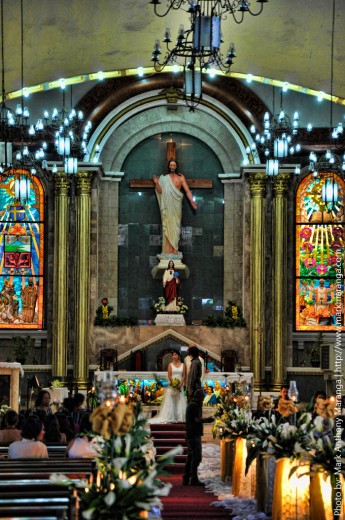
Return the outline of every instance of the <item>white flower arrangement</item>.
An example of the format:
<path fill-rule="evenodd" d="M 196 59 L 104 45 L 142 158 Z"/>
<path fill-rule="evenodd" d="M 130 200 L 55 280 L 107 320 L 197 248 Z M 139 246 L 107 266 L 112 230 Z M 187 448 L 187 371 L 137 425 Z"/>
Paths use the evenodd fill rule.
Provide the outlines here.
<path fill-rule="evenodd" d="M 188 312 L 188 308 L 187 304 L 186 306 L 182 297 L 178 297 L 177 299 L 175 312 L 179 314 L 185 314 Z M 161 296 L 161 297 L 158 298 L 157 302 L 153 305 L 153 309 L 157 314 L 165 312 L 165 307 L 166 301 L 165 303 L 165 298 Z"/>

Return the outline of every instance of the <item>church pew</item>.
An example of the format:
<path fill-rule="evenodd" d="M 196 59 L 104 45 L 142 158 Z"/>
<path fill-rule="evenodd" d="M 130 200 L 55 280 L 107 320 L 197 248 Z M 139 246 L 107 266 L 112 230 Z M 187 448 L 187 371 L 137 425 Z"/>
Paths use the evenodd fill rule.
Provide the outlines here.
<path fill-rule="evenodd" d="M 66 486 L 53 483 L 48 480 L 36 480 L 27 479 L 23 480 L 18 480 L 4 481 L 0 482 L 0 518 L 27 517 L 29 514 L 34 517 L 45 515 L 50 515 L 57 519 L 64 519 L 76 520 L 78 517 L 78 510 L 77 493 Z"/>
<path fill-rule="evenodd" d="M 40 459 L 6 459 L 0 461 L 0 481 L 27 478 L 36 478 L 47 479 L 51 474 L 56 473 L 63 474 L 70 477 L 77 478 L 84 478 L 91 481 L 96 475 L 97 469 L 95 460 L 91 459 L 64 459 L 60 460 Z"/>

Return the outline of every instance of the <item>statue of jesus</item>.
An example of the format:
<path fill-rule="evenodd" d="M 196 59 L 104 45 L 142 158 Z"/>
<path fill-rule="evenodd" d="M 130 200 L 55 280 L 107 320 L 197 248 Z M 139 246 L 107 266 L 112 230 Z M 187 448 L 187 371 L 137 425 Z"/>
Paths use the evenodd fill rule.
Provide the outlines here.
<path fill-rule="evenodd" d="M 177 162 L 172 159 L 168 163 L 168 173 L 164 174 L 159 177 L 155 176 L 153 178 L 161 215 L 163 234 L 162 252 L 166 254 L 178 254 L 178 246 L 181 232 L 182 206 L 183 195 L 181 191 L 182 186 L 189 200 L 193 209 L 197 209 L 197 204 L 193 199 L 192 194 L 188 187 L 185 176 L 177 172 Z"/>

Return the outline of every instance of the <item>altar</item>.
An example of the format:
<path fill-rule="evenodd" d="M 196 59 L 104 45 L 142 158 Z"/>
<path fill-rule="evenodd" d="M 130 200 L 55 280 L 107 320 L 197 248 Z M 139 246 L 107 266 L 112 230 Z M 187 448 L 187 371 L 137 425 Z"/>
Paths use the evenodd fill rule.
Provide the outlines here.
<path fill-rule="evenodd" d="M 150 404 L 159 405 L 160 397 L 164 394 L 164 389 L 168 384 L 168 377 L 166 371 L 149 372 L 119 371 L 101 371 L 99 370 L 94 373 L 96 387 L 101 388 L 103 382 L 105 383 L 111 380 L 119 389 L 127 387 L 143 396 L 148 393 L 155 399 L 144 400 L 143 404 Z M 248 396 L 252 407 L 253 405 L 253 372 L 226 372 L 206 372 L 205 377 L 201 384 L 203 388 L 220 386 L 224 388 L 227 386 L 233 389 L 241 390 L 243 394 Z M 158 398 L 153 394 L 159 394 Z"/>

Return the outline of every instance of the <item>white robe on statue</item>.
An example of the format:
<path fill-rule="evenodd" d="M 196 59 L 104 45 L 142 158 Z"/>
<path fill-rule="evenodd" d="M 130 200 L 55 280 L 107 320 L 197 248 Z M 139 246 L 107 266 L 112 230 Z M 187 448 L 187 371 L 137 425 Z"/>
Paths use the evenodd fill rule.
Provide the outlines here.
<path fill-rule="evenodd" d="M 187 404 L 183 388 L 180 390 L 174 389 L 170 386 L 166 386 L 165 393 L 163 401 L 161 405 L 159 413 L 148 421 L 151 424 L 185 422 Z M 172 363 L 172 372 L 171 377 L 172 379 L 176 378 L 182 381 L 183 371 L 183 363 L 181 363 L 180 367 L 175 367 Z"/>
<path fill-rule="evenodd" d="M 166 240 L 168 240 L 172 247 L 177 251 L 181 232 L 182 208 L 183 194 L 174 184 L 169 174 L 159 176 L 159 183 L 162 189 L 162 193 L 156 192 L 157 197 L 161 214 L 161 219 L 163 231 L 163 242 L 162 253 L 166 252 Z"/>

